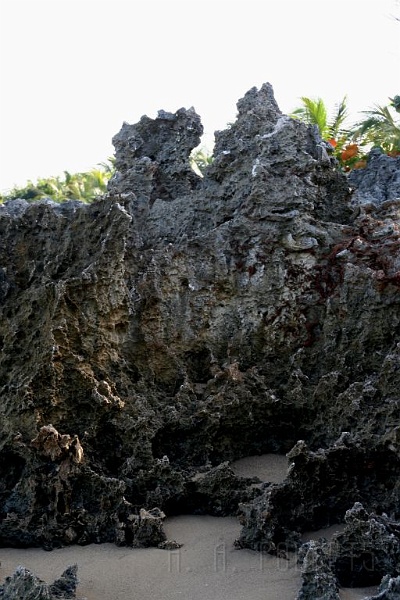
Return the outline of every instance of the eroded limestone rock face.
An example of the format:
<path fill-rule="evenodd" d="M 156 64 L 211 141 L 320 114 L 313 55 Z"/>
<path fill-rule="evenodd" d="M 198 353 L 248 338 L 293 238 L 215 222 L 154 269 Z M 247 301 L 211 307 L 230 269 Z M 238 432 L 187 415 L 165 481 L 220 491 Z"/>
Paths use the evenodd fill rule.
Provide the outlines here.
<path fill-rule="evenodd" d="M 378 594 L 366 600 L 397 600 L 400 596 L 400 576 L 395 578 L 391 578 L 390 576 L 385 576 L 382 580 L 378 590 Z"/>
<path fill-rule="evenodd" d="M 124 123 L 120 131 L 112 140 L 115 147 L 115 165 L 118 171 L 109 184 L 110 192 L 114 194 L 129 193 L 134 192 L 139 202 L 153 202 L 157 199 L 172 200 L 191 192 L 200 184 L 199 179 L 191 168 L 189 157 L 192 149 L 199 145 L 203 129 L 200 118 L 193 109 L 180 109 L 175 114 L 160 110 L 156 119 L 143 116 L 139 123 L 135 125 Z"/>
<path fill-rule="evenodd" d="M 354 186 L 354 195 L 352 199 L 354 204 L 378 204 L 394 198 L 400 198 L 400 157 L 393 158 L 382 153 L 379 149 L 376 148 L 371 151 L 367 165 L 365 169 L 353 170 L 349 175 L 349 183 Z"/>
<path fill-rule="evenodd" d="M 64 600 L 76 598 L 76 588 L 78 583 L 77 574 L 77 565 L 72 565 L 63 572 L 60 578 L 50 585 L 41 580 L 27 569 L 21 566 L 18 567 L 13 575 L 6 578 L 4 584 L 0 585 L 0 597 L 4 600 Z"/>
<path fill-rule="evenodd" d="M 345 526 L 343 532 L 335 534 L 330 542 L 322 538 L 317 541 L 310 541 L 302 545 L 299 555 L 302 575 L 302 586 L 296 600 L 340 600 L 339 591 L 340 587 L 362 587 L 379 584 L 379 595 L 364 600 L 387 600 L 398 597 L 400 579 L 398 575 L 400 571 L 400 526 L 386 515 L 369 514 L 360 502 L 356 503 L 344 516 Z"/>
<path fill-rule="evenodd" d="M 374 154 L 364 174 L 356 174 L 349 183 L 315 130 L 280 113 L 270 84 L 250 90 L 238 103 L 237 121 L 216 136 L 214 159 L 202 178 L 191 172 L 189 157 L 203 130 L 194 109 L 160 113 L 155 120 L 143 117 L 137 125 L 125 124 L 115 138 L 117 172 L 105 197 L 92 204 L 13 201 L 0 206 L 0 393 L 0 542 L 4 545 L 54 545 L 108 541 L 131 545 L 150 542 L 147 527 L 152 522 L 155 545 L 162 544 L 162 514 L 184 511 L 236 514 L 239 504 L 243 530 L 237 545 L 255 548 L 298 547 L 302 531 L 340 522 L 355 502 L 362 501 L 364 508 L 399 520 L 400 416 L 400 291 L 400 200 L 397 196 L 398 160 L 386 157 L 384 167 Z M 285 483 L 261 487 L 229 473 L 229 460 L 265 452 L 289 453 L 292 465 Z M 375 181 L 364 202 L 367 181 Z M 384 185 L 384 170 L 390 175 L 390 185 Z"/>

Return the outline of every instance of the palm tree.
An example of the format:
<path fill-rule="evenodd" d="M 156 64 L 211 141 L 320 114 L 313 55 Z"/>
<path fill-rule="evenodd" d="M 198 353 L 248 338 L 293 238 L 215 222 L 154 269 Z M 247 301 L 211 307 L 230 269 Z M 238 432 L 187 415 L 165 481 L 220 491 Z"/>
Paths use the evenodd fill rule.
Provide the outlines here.
<path fill-rule="evenodd" d="M 333 153 L 339 164 L 346 172 L 353 168 L 359 168 L 364 167 L 366 163 L 357 143 L 352 143 L 351 131 L 343 128 L 343 124 L 348 117 L 347 98 L 345 95 L 342 100 L 336 105 L 335 111 L 331 118 L 328 117 L 328 112 L 325 103 L 321 98 L 313 99 L 306 97 L 301 97 L 303 105 L 292 112 L 291 117 L 299 119 L 309 125 L 316 125 L 322 138 L 330 143 L 333 148 Z"/>
<path fill-rule="evenodd" d="M 336 111 L 330 120 L 328 117 L 328 112 L 325 103 L 321 98 L 313 99 L 306 97 L 300 97 L 303 105 L 292 112 L 291 116 L 297 118 L 310 125 L 317 125 L 321 136 L 325 140 L 334 140 L 337 142 L 340 137 L 347 135 L 347 131 L 341 128 L 348 115 L 347 108 L 347 98 L 345 96 L 336 107 Z"/>
<path fill-rule="evenodd" d="M 400 155 L 400 118 L 395 119 L 395 114 L 392 114 L 392 108 L 396 113 L 400 113 L 400 96 L 397 95 L 393 98 L 389 98 L 390 104 L 386 106 L 375 105 L 373 109 L 363 112 L 367 117 L 356 124 L 353 130 L 353 140 L 361 140 L 362 145 L 366 145 L 380 148 L 385 153 L 391 156 L 396 156 Z"/>

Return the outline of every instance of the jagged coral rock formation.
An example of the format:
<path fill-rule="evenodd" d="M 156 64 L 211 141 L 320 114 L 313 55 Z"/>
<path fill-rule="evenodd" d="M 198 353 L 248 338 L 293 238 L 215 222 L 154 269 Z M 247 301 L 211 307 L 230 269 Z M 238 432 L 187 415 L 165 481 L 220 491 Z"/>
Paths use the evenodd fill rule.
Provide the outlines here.
<path fill-rule="evenodd" d="M 386 515 L 369 514 L 358 501 L 345 515 L 345 526 L 343 532 L 335 534 L 330 542 L 325 539 L 304 543 L 299 553 L 302 575 L 302 584 L 297 600 L 340 600 L 339 586 L 350 587 L 361 587 L 380 583 L 379 594 L 371 599 L 365 598 L 365 600 L 389 599 L 398 597 L 400 579 L 397 575 L 400 571 L 400 526 Z"/>
<path fill-rule="evenodd" d="M 360 173 L 351 181 L 342 173 L 315 129 L 280 113 L 270 84 L 248 91 L 238 103 L 237 121 L 216 136 L 214 159 L 201 179 L 190 170 L 189 156 L 203 130 L 194 109 L 160 113 L 154 121 L 144 116 L 137 125 L 125 124 L 115 138 L 117 172 L 106 197 L 92 204 L 12 201 L 0 207 L 1 398 L 0 463 L 0 540 L 3 545 L 46 545 L 111 541 L 121 544 L 163 544 L 162 515 L 185 510 L 232 515 L 241 502 L 242 533 L 237 545 L 275 549 L 281 543 L 297 548 L 302 531 L 341 521 L 355 502 L 361 501 L 366 509 L 400 518 L 399 364 L 400 200 L 395 194 L 399 160 L 385 157 L 385 168 L 376 175 L 374 154 L 364 175 L 379 183 L 365 196 L 366 181 Z M 285 483 L 256 489 L 249 480 L 235 479 L 223 463 L 251 454 L 288 451 L 292 465 Z M 383 171 L 390 173 L 390 185 L 384 185 Z"/>
<path fill-rule="evenodd" d="M 0 585 L 0 597 L 4 600 L 14 600 L 18 599 L 23 600 L 64 600 L 76 598 L 76 588 L 78 583 L 77 574 L 77 565 L 72 565 L 63 572 L 60 578 L 50 585 L 46 583 L 37 577 L 27 569 L 20 565 L 12 576 L 7 577 L 3 585 Z"/>
<path fill-rule="evenodd" d="M 390 578 L 389 576 L 385 576 L 382 580 L 378 590 L 378 594 L 366 600 L 397 600 L 400 596 L 400 576 L 395 578 Z"/>
<path fill-rule="evenodd" d="M 353 170 L 349 175 L 349 181 L 350 185 L 354 186 L 354 194 L 352 200 L 353 204 L 378 204 L 394 198 L 400 198 L 400 160 L 398 157 L 393 160 L 389 156 L 382 153 L 380 149 L 374 148 L 370 153 L 367 165 L 365 169 Z"/>
<path fill-rule="evenodd" d="M 325 545 L 317 541 L 312 540 L 302 546 L 299 558 L 301 563 L 302 585 L 296 600 L 340 600 L 339 587 L 337 579 L 331 568 L 329 557 L 329 553 Z"/>

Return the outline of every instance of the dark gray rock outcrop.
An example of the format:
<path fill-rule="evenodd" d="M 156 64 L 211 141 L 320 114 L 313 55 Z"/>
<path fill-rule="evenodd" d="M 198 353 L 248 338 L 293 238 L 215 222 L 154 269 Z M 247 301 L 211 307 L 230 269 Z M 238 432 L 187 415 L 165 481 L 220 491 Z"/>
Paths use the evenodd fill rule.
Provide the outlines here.
<path fill-rule="evenodd" d="M 105 197 L 91 204 L 13 201 L 0 205 L 0 544 L 14 546 L 79 544 L 108 541 L 135 546 L 166 543 L 162 530 L 163 514 L 187 511 L 236 514 L 240 503 L 243 530 L 237 545 L 274 551 L 281 544 L 297 549 L 303 531 L 342 521 L 355 502 L 380 515 L 386 512 L 395 523 L 400 519 L 400 399 L 400 200 L 397 196 L 398 159 L 373 157 L 365 172 L 352 176 L 351 185 L 315 130 L 280 113 L 270 85 L 251 89 L 238 103 L 237 121 L 216 136 L 214 159 L 202 178 L 190 171 L 190 154 L 203 130 L 194 109 L 143 117 L 137 125 L 125 124 L 115 138 L 117 172 Z M 267 452 L 289 453 L 292 466 L 284 483 L 258 487 L 231 474 L 229 460 Z"/>
<path fill-rule="evenodd" d="M 399 590 L 400 554 L 400 528 L 398 523 L 393 521 L 386 515 L 369 514 L 360 503 L 356 503 L 353 508 L 346 512 L 344 530 L 340 533 L 335 534 L 330 542 L 325 539 L 303 543 L 299 553 L 302 575 L 302 587 L 296 600 L 340 600 L 339 587 L 364 587 L 380 584 L 378 595 L 366 600 L 397 598 L 396 594 Z"/>
<path fill-rule="evenodd" d="M 339 586 L 338 581 L 331 567 L 329 552 L 326 544 L 316 541 L 311 541 L 306 543 L 302 546 L 299 558 L 301 564 L 302 584 L 296 600 L 340 600 Z"/>
<path fill-rule="evenodd" d="M 375 148 L 370 152 L 367 163 L 366 168 L 353 170 L 349 175 L 349 184 L 354 187 L 353 204 L 366 204 L 370 203 L 377 204 L 396 198 L 400 198 L 400 157 L 391 157 L 385 154 L 379 149 Z"/>
<path fill-rule="evenodd" d="M 395 578 L 390 578 L 389 576 L 385 576 L 382 581 L 381 585 L 379 587 L 378 594 L 365 600 L 398 600 L 400 597 L 400 576 Z"/>
<path fill-rule="evenodd" d="M 77 565 L 72 565 L 63 572 L 60 578 L 50 585 L 41 580 L 27 569 L 21 566 L 18 567 L 13 575 L 6 578 L 4 584 L 0 585 L 0 599 L 5 600 L 68 600 L 76 598 L 76 588 L 78 584 L 77 573 Z"/>
<path fill-rule="evenodd" d="M 348 587 L 361 587 L 365 585 L 371 585 L 378 584 L 384 576 L 396 577 L 400 572 L 400 529 L 399 524 L 392 520 L 386 515 L 369 514 L 360 503 L 356 503 L 353 508 L 346 512 L 345 519 L 346 526 L 343 532 L 335 535 L 333 539 L 334 551 L 333 569 L 341 585 Z"/>
<path fill-rule="evenodd" d="M 180 109 L 175 114 L 164 111 L 159 111 L 157 118 L 153 120 L 144 115 L 136 126 L 124 123 L 122 129 L 112 140 L 115 147 L 115 164 L 117 172 L 110 182 L 109 189 L 112 194 L 134 193 L 139 203 L 148 201 L 152 204 L 156 199 L 173 200 L 180 196 L 191 193 L 201 183 L 191 167 L 189 157 L 192 150 L 199 144 L 203 130 L 199 117 L 193 109 Z"/>
<path fill-rule="evenodd" d="M 240 537 L 237 541 L 238 546 L 265 550 L 273 553 L 283 544 L 290 550 L 296 550 L 300 543 L 301 532 L 310 530 L 323 528 L 342 521 L 347 510 L 349 499 L 362 502 L 372 510 L 379 511 L 385 510 L 395 518 L 399 518 L 400 481 L 398 477 L 398 456 L 384 443 L 368 444 L 368 437 L 364 442 L 360 441 L 360 434 L 355 438 L 349 433 L 344 433 L 331 447 L 312 452 L 303 441 L 299 441 L 288 454 L 291 464 L 287 478 L 283 483 L 274 485 L 266 489 L 263 494 L 250 503 L 241 505 L 240 519 L 243 526 Z M 380 462 L 381 456 L 385 456 L 385 464 Z M 390 480 L 390 489 L 386 486 Z M 382 485 L 383 480 L 387 483 Z"/>

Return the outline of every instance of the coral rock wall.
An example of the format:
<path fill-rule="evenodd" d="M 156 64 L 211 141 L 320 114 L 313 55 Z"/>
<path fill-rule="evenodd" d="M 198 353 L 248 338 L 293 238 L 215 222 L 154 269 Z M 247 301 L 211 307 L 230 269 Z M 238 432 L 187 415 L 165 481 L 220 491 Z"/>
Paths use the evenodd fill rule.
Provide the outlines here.
<path fill-rule="evenodd" d="M 281 542 L 297 548 L 302 531 L 339 522 L 357 501 L 367 510 L 400 519 L 400 251 L 400 200 L 397 194 L 400 160 L 373 154 L 367 168 L 349 177 L 342 173 L 315 129 L 281 114 L 269 84 L 251 89 L 238 103 L 237 121 L 217 135 L 213 161 L 201 179 L 190 168 L 190 151 L 198 145 L 203 127 L 194 109 L 143 117 L 137 125 L 125 124 L 114 138 L 117 172 L 110 183 L 108 195 L 92 204 L 13 201 L 0 206 L 0 518 L 0 544 L 53 546 L 104 540 L 131 545 L 163 544 L 162 520 L 165 515 L 185 511 L 236 514 L 239 504 L 243 530 L 237 545 L 273 549 Z M 232 473 L 229 460 L 264 452 L 288 453 L 291 464 L 286 482 L 261 489 Z"/>

